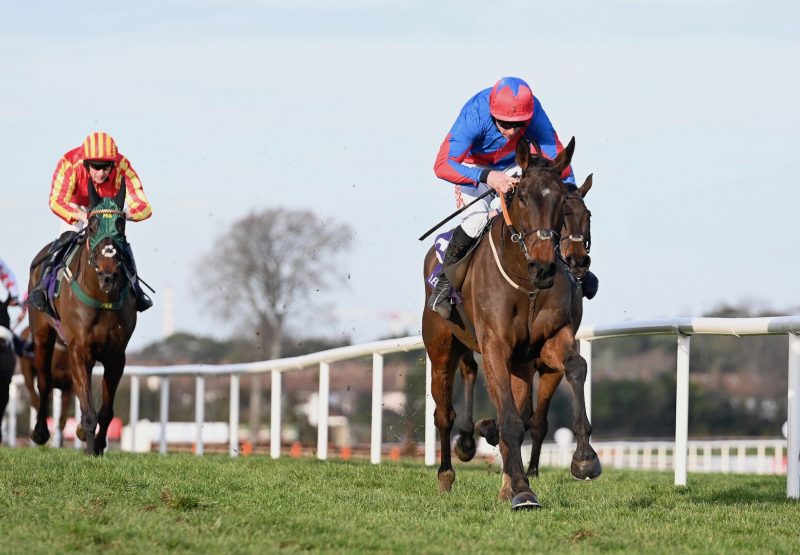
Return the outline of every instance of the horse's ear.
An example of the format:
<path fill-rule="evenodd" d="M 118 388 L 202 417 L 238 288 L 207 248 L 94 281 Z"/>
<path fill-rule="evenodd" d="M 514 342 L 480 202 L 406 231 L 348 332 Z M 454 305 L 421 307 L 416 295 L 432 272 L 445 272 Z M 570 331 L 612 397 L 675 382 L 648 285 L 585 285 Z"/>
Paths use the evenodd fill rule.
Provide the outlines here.
<path fill-rule="evenodd" d="M 526 171 L 530 163 L 531 157 L 530 146 L 528 142 L 524 137 L 520 137 L 516 147 L 516 162 L 522 170 L 523 172 Z"/>
<path fill-rule="evenodd" d="M 586 179 L 584 183 L 578 190 L 579 193 L 582 198 L 585 198 L 586 195 L 591 188 L 593 180 L 593 174 L 589 174 Z"/>
<path fill-rule="evenodd" d="M 116 204 L 120 210 L 124 210 L 125 203 L 126 189 L 126 183 L 125 178 L 126 177 L 122 176 L 120 186 L 114 200 Z"/>
<path fill-rule="evenodd" d="M 530 144 L 530 149 L 532 154 L 537 157 L 542 157 L 541 149 L 537 143 L 531 139 Z"/>
<path fill-rule="evenodd" d="M 89 204 L 90 208 L 94 208 L 100 202 L 100 198 L 96 191 L 94 184 L 91 178 L 89 178 L 88 183 Z"/>
<path fill-rule="evenodd" d="M 553 163 L 553 168 L 557 170 L 559 174 L 563 172 L 570 164 L 572 156 L 574 151 L 575 145 L 575 139 L 573 136 L 570 141 L 566 147 L 557 155 Z"/>

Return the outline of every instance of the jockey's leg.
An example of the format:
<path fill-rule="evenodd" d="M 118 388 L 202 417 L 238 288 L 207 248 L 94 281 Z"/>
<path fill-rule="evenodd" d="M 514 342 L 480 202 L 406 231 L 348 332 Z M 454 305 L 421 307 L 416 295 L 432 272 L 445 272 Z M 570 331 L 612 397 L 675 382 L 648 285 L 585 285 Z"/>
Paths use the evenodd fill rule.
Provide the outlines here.
<path fill-rule="evenodd" d="M 489 219 L 490 207 L 490 199 L 484 198 L 463 212 L 461 225 L 455 228 L 453 236 L 446 249 L 442 263 L 442 269 L 435 287 L 428 301 L 428 306 L 445 318 L 450 318 L 451 305 L 449 293 L 451 285 L 444 272 L 445 268 L 457 262 L 465 255 L 485 226 Z M 488 190 L 488 185 L 481 184 L 477 187 L 466 187 L 456 186 L 455 192 L 458 206 L 468 204 L 483 193 Z"/>
<path fill-rule="evenodd" d="M 33 307 L 54 317 L 56 316 L 51 307 L 47 297 L 47 293 L 45 285 L 45 278 L 59 267 L 58 266 L 62 260 L 67 246 L 71 244 L 73 240 L 78 234 L 74 231 L 64 231 L 51 245 L 48 255 L 43 264 L 38 283 L 29 294 L 27 301 L 28 305 Z"/>
<path fill-rule="evenodd" d="M 143 290 L 140 283 L 132 250 L 129 243 L 125 242 L 125 246 L 126 264 L 128 264 L 131 282 L 135 293 L 136 301 L 136 309 L 138 312 L 142 312 L 153 306 L 153 302 Z"/>

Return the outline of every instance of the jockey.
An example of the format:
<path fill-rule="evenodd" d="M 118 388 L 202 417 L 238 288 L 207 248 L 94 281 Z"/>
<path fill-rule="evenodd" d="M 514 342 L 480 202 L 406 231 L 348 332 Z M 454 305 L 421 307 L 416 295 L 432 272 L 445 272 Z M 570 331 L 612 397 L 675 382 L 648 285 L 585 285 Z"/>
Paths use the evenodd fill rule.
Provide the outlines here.
<path fill-rule="evenodd" d="M 0 282 L 5 288 L 7 292 L 7 296 L 6 300 L 0 303 L 0 327 L 5 327 L 10 331 L 13 337 L 14 351 L 22 357 L 25 344 L 14 331 L 14 330 L 24 318 L 27 312 L 27 308 L 24 302 L 20 302 L 18 286 L 15 276 L 9 266 L 0 258 Z M 13 325 L 11 323 L 7 308 L 9 306 L 16 306 L 21 307 L 21 311 Z"/>
<path fill-rule="evenodd" d="M 45 276 L 57 267 L 67 247 L 72 243 L 77 233 L 87 225 L 89 198 L 88 186 L 90 178 L 99 197 L 113 197 L 118 191 L 124 176 L 126 187 L 124 212 L 127 220 L 138 221 L 150 218 L 152 211 L 137 174 L 126 157 L 119 153 L 116 143 L 111 136 L 103 132 L 96 132 L 89 135 L 80 146 L 69 151 L 60 158 L 53 175 L 49 203 L 51 210 L 64 221 L 61 226 L 61 235 L 51 246 L 38 283 L 29 294 L 28 303 L 39 310 L 55 316 L 52 312 L 44 283 Z M 137 311 L 141 312 L 151 307 L 152 302 L 142 289 L 136 271 L 136 266 L 130 246 L 126 241 L 125 253 L 135 292 Z"/>
<path fill-rule="evenodd" d="M 454 184 L 457 208 L 463 207 L 491 188 L 498 194 L 505 194 L 519 183 L 519 178 L 505 171 L 515 166 L 516 146 L 521 136 L 538 144 L 542 153 L 552 159 L 563 149 L 562 145 L 546 113 L 526 82 L 516 77 L 502 77 L 493 87 L 480 91 L 466 102 L 440 148 L 434 166 L 436 176 Z M 442 269 L 460 260 L 483 230 L 492 215 L 491 198 L 484 198 L 461 213 L 462 223 L 455 229 L 444 256 Z M 450 282 L 442 271 L 427 305 L 444 317 L 449 318 L 451 306 L 449 298 Z M 572 190 L 576 188 L 572 167 L 566 167 L 561 176 L 567 188 Z"/>

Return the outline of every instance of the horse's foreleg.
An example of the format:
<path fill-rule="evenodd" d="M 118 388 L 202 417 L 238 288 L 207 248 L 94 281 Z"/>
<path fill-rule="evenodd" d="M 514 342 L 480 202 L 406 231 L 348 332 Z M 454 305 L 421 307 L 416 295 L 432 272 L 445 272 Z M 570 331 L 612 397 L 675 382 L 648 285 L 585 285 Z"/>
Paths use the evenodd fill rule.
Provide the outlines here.
<path fill-rule="evenodd" d="M 69 351 L 70 370 L 73 384 L 73 389 L 78 398 L 82 414 L 80 424 L 86 442 L 85 453 L 95 455 L 95 432 L 97 425 L 97 418 L 92 395 L 91 382 L 94 361 L 85 349 L 74 344 L 70 344 Z"/>
<path fill-rule="evenodd" d="M 465 410 L 460 423 L 459 430 L 459 434 L 455 446 L 455 450 L 456 454 L 460 460 L 466 462 L 472 460 L 476 452 L 476 445 L 474 437 L 475 427 L 473 416 L 474 387 L 478 372 L 477 364 L 472 353 L 468 353 L 463 356 L 459 366 L 464 388 Z"/>
<path fill-rule="evenodd" d="M 530 417 L 530 433 L 532 441 L 531 452 L 527 475 L 539 477 L 539 465 L 542 445 L 548 431 L 548 425 L 547 416 L 553 396 L 562 378 L 563 374 L 541 364 L 539 382 L 537 390 L 537 400 L 535 409 Z"/>
<path fill-rule="evenodd" d="M 564 328 L 546 343 L 542 351 L 542 361 L 549 366 L 564 372 L 571 387 L 573 395 L 573 430 L 576 436 L 577 448 L 573 455 L 571 466 L 571 474 L 578 479 L 593 479 L 599 476 L 602 471 L 601 465 L 596 453 L 590 445 L 591 426 L 586 412 L 584 392 L 584 386 L 587 373 L 587 362 L 580 356 L 571 328 Z"/>
<path fill-rule="evenodd" d="M 50 438 L 50 434 L 47 424 L 47 416 L 49 412 L 49 402 L 52 389 L 52 376 L 50 366 L 53 348 L 53 339 L 44 336 L 40 339 L 38 336 L 35 343 L 34 359 L 33 363 L 37 380 L 39 398 L 37 406 L 36 423 L 31 435 L 31 439 L 38 445 L 43 445 L 47 443 Z"/>
<path fill-rule="evenodd" d="M 102 402 L 98 416 L 99 428 L 95 440 L 95 455 L 102 455 L 107 445 L 107 433 L 109 425 L 114 416 L 113 407 L 116 391 L 122 376 L 125 364 L 124 355 L 121 360 L 117 360 L 105 363 L 102 392 Z"/>
<path fill-rule="evenodd" d="M 530 376 L 512 376 L 509 366 L 510 353 L 507 348 L 484 343 L 484 367 L 489 391 L 497 411 L 499 425 L 500 449 L 503 460 L 503 478 L 499 498 L 506 500 L 512 495 L 511 504 L 513 510 L 539 508 L 540 504 L 531 488 L 522 463 L 521 448 L 525 430 L 525 424 L 520 414 L 520 410 L 526 403 L 523 397 L 530 394 Z"/>

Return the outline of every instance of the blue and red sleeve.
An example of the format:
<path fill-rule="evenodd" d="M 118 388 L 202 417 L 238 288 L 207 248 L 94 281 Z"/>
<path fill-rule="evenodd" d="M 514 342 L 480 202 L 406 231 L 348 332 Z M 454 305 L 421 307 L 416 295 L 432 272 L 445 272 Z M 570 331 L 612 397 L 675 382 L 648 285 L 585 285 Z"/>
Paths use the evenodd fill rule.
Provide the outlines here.
<path fill-rule="evenodd" d="M 553 159 L 563 150 L 563 146 L 559 139 L 553 126 L 538 100 L 535 97 L 534 116 L 530 124 L 527 128 L 525 136 L 528 140 L 532 140 L 538 144 L 543 153 L 549 158 Z M 564 182 L 575 184 L 575 179 L 571 164 L 562 173 L 561 177 Z"/>
<path fill-rule="evenodd" d="M 475 186 L 479 183 L 481 172 L 480 168 L 466 166 L 462 163 L 468 155 L 481 130 L 477 116 L 465 107 L 460 114 L 440 147 L 434 166 L 434 171 L 437 177 L 455 184 L 467 184 Z"/>

